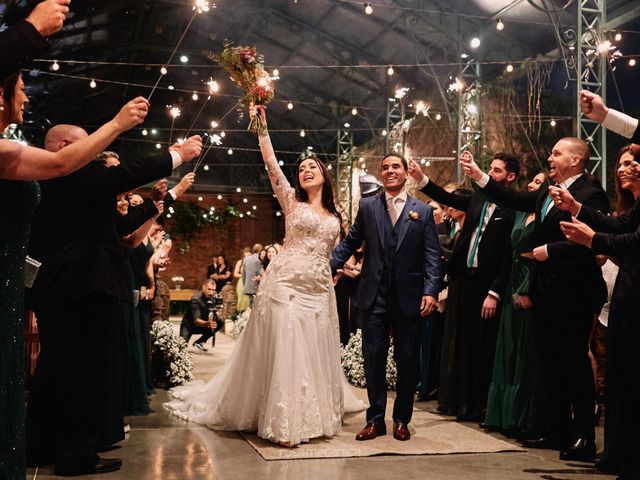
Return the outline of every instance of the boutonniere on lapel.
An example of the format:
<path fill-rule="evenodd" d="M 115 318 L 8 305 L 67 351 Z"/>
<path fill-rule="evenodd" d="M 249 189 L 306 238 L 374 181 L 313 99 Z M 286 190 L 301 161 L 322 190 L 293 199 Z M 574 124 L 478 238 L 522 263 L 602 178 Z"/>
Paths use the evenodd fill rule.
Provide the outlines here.
<path fill-rule="evenodd" d="M 415 221 L 419 220 L 420 216 L 418 212 L 411 210 L 408 213 L 407 218 L 410 220 Z"/>

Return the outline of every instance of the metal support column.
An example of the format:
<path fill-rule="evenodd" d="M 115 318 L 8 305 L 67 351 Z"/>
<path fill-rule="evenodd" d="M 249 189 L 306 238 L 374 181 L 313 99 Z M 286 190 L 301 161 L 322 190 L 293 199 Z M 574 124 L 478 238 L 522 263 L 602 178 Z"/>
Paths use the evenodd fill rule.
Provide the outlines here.
<path fill-rule="evenodd" d="M 337 154 L 335 162 L 335 193 L 337 201 L 336 207 L 341 214 L 344 222 L 351 226 L 352 220 L 352 176 L 354 156 L 353 135 L 350 131 L 339 129 L 337 137 Z"/>
<path fill-rule="evenodd" d="M 385 148 L 384 155 L 394 152 L 404 156 L 404 138 L 402 126 L 405 119 L 405 110 L 402 98 L 395 98 L 389 97 L 387 104 L 386 121 L 385 128 L 386 134 Z M 400 148 L 396 148 L 398 143 L 402 146 Z"/>
<path fill-rule="evenodd" d="M 458 159 L 463 151 L 468 150 L 472 152 L 477 162 L 481 162 L 481 143 L 482 129 L 480 99 L 481 84 L 480 79 L 480 63 L 473 61 L 469 61 L 461 70 L 459 76 L 449 88 L 452 89 L 457 89 L 458 95 L 457 149 Z M 459 163 L 457 163 L 457 178 L 458 182 L 462 181 L 462 173 Z"/>
<path fill-rule="evenodd" d="M 606 0 L 580 0 L 578 6 L 578 45 L 577 66 L 578 72 L 576 86 L 577 137 L 583 139 L 590 144 L 590 161 L 588 167 L 589 172 L 599 177 L 602 184 L 606 189 L 606 130 L 598 123 L 583 116 L 580 110 L 579 101 L 579 92 L 584 89 L 589 90 L 600 95 L 606 101 L 606 80 L 608 64 L 607 52 L 600 53 L 600 47 L 605 38 L 604 33 L 606 18 Z"/>

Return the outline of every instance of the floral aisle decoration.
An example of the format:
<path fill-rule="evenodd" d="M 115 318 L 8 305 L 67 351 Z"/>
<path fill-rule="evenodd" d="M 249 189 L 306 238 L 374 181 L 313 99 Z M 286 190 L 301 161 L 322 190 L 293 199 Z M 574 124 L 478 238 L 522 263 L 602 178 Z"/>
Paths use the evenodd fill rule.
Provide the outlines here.
<path fill-rule="evenodd" d="M 172 325 L 169 321 L 158 320 L 153 323 L 151 330 L 152 348 L 152 354 L 154 361 L 154 374 L 158 379 L 165 380 L 169 387 L 181 385 L 189 381 L 193 380 L 193 365 L 192 360 L 187 348 L 187 344 L 183 338 L 174 333 Z"/>
<path fill-rule="evenodd" d="M 349 383 L 357 387 L 366 387 L 366 382 L 364 372 L 364 361 L 362 351 L 362 333 L 359 328 L 355 334 L 351 334 L 348 345 L 341 347 L 341 361 L 343 370 Z M 397 370 L 393 355 L 394 351 L 393 340 L 391 340 L 387 358 L 386 375 L 387 388 L 390 390 L 395 390 L 397 379 Z"/>
<path fill-rule="evenodd" d="M 230 43 L 225 43 L 222 53 L 203 52 L 205 56 L 221 65 L 230 76 L 231 80 L 246 92 L 245 96 L 240 99 L 239 103 L 248 106 L 252 104 L 259 105 L 265 105 L 273 99 L 275 93 L 274 80 L 279 79 L 276 72 L 272 77 L 264 68 L 264 60 L 262 55 L 258 54 L 255 47 L 240 46 L 235 47 Z M 266 127 L 258 114 L 251 119 L 248 129 L 258 133 L 264 132 Z"/>
<path fill-rule="evenodd" d="M 251 308 L 246 310 L 241 314 L 236 316 L 233 322 L 233 329 L 230 334 L 231 338 L 238 339 L 244 330 L 250 316 Z"/>

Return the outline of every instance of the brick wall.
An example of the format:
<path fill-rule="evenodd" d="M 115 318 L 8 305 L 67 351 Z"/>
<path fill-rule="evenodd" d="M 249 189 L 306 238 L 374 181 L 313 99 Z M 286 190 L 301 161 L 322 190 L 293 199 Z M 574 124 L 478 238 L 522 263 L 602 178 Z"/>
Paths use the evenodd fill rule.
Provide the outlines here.
<path fill-rule="evenodd" d="M 179 238 L 172 237 L 173 247 L 170 255 L 171 263 L 159 276 L 173 289 L 171 278 L 177 275 L 184 277 L 183 288 L 199 289 L 206 276 L 206 270 L 214 254 L 224 254 L 232 270 L 240 255 L 241 249 L 246 246 L 250 247 L 257 242 L 266 245 L 277 241 L 281 242 L 284 235 L 284 216 L 275 216 L 280 207 L 271 195 L 239 195 L 225 195 L 226 201 L 245 212 L 244 218 L 237 218 L 224 225 L 205 226 L 191 243 L 188 253 L 179 253 L 183 243 Z M 216 196 L 195 191 L 184 195 L 180 200 L 193 202 L 206 209 L 214 206 L 217 210 L 225 206 L 225 200 L 218 200 Z M 167 231 L 171 232 L 171 219 L 167 219 Z M 251 216 L 246 215 L 247 210 L 252 212 Z M 244 203 L 242 198 L 247 198 L 248 202 Z M 254 204 L 258 209 L 251 209 Z M 197 201 L 200 196 L 203 201 Z"/>

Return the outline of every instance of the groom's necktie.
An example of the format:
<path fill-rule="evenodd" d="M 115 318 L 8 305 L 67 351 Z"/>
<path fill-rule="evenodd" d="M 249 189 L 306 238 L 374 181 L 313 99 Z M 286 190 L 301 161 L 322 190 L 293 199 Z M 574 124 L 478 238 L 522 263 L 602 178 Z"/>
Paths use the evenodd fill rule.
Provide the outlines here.
<path fill-rule="evenodd" d="M 389 199 L 388 204 L 388 209 L 391 222 L 394 227 L 396 223 L 402 209 L 402 205 L 403 201 L 400 197 L 394 197 Z"/>

